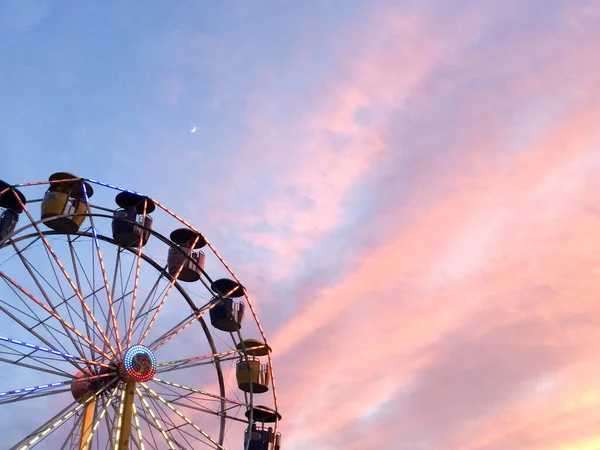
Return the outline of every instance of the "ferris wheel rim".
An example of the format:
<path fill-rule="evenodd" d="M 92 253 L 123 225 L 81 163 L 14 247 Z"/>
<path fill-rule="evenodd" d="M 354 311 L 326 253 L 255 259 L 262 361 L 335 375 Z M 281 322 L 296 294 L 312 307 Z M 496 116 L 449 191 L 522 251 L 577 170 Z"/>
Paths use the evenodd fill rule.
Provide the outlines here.
<path fill-rule="evenodd" d="M 229 400 L 225 393 L 225 386 L 221 364 L 221 357 L 215 356 L 210 363 L 215 365 L 219 387 L 219 398 L 223 406 Z M 202 314 L 195 318 L 201 326 L 214 355 L 218 355 L 218 351 L 212 335 Z M 164 267 L 149 255 L 142 253 L 141 258 L 153 268 L 157 273 L 169 278 L 171 277 L 164 269 Z M 191 308 L 199 309 L 190 295 L 179 281 L 175 280 L 173 285 L 181 297 L 183 297 Z M 135 254 L 135 249 L 119 246 L 117 242 L 109 236 L 98 234 L 97 238 L 122 250 Z M 32 239 L 39 238 L 39 233 L 36 231 L 26 234 L 21 234 L 14 239 L 15 242 L 25 242 Z M 72 238 L 73 236 L 93 239 L 94 237 L 89 231 L 79 231 L 68 236 Z M 64 237 L 66 234 L 53 230 L 44 230 L 40 233 L 46 236 L 51 236 Z M 227 416 L 222 415 L 219 419 L 220 425 L 219 429 L 225 431 Z M 218 442 L 222 445 L 224 440 L 219 436 Z M 252 403 L 246 403 L 247 407 L 251 407 Z"/>
<path fill-rule="evenodd" d="M 207 240 L 207 244 L 217 257 L 224 265 L 243 290 L 243 295 L 248 303 L 254 319 L 258 326 L 264 342 L 267 348 L 266 337 L 255 312 L 245 289 L 241 284 L 236 276 L 211 244 Z M 82 231 L 78 231 L 74 233 L 67 233 L 68 236 L 74 235 L 84 237 L 91 239 L 98 239 L 136 254 L 131 248 L 123 247 L 111 237 L 100 234 L 95 234 L 96 227 L 92 224 L 92 233 Z M 65 233 L 52 230 L 37 231 L 33 233 L 26 235 L 21 234 L 24 230 L 20 229 L 15 232 L 20 235 L 16 240 L 16 242 L 43 235 L 47 236 L 58 235 L 64 237 Z M 186 301 L 192 309 L 198 309 L 194 302 L 178 280 L 175 279 L 173 285 L 178 292 Z M 218 353 L 213 339 L 213 335 L 210 331 L 204 319 L 201 316 L 197 318 L 202 327 L 211 347 L 213 355 Z M 141 258 L 146 262 L 153 266 L 156 271 L 165 273 L 165 278 L 169 279 L 170 275 L 152 257 L 144 254 Z M 224 391 L 223 372 L 220 366 L 219 357 L 215 357 L 215 361 L 218 366 L 217 370 L 221 394 L 220 398 L 223 403 L 226 398 Z M 87 182 L 98 184 L 117 190 L 138 195 L 143 195 L 136 192 L 120 188 L 90 179 L 78 178 L 87 185 Z M 183 224 L 198 232 L 185 221 L 173 213 L 161 204 L 150 197 L 144 196 Z M 277 401 L 274 387 L 273 366 L 271 360 L 270 350 L 266 355 L 268 358 L 268 369 L 271 375 L 273 386 L 273 393 L 275 404 L 275 412 L 277 409 Z M 112 216 L 98 214 L 89 211 L 83 215 L 92 221 L 94 217 L 111 218 Z M 171 241 L 163 235 L 152 229 L 148 231 L 155 237 L 160 236 L 165 244 L 172 245 Z M 239 329 L 235 334 L 237 334 L 243 349 L 243 356 L 248 361 L 248 354 L 245 350 L 244 345 L 244 340 Z M 31 223 L 25 227 L 31 226 L 37 229 L 36 225 L 44 224 L 47 219 L 34 220 L 30 217 Z M 246 403 L 250 415 L 248 424 L 252 422 L 252 415 L 254 410 L 252 400 Z M 42 182 L 26 183 L 14 186 L 22 187 L 43 184 L 52 184 L 52 180 L 48 182 Z M 221 423 L 224 424 L 227 418 L 225 414 L 221 416 Z M 9 245 L 6 241 L 0 245 L 0 250 Z M 207 279 L 212 284 L 210 277 L 203 271 Z M 67 217 L 73 217 L 78 214 L 66 214 Z M 229 333 L 233 340 L 235 346 L 236 343 L 232 333 Z M 220 437 L 219 441 L 221 444 L 224 440 Z M 220 428 L 224 434 L 223 424 Z M 253 396 L 252 390 L 249 397 Z M 92 206 L 98 206 L 88 203 Z"/>

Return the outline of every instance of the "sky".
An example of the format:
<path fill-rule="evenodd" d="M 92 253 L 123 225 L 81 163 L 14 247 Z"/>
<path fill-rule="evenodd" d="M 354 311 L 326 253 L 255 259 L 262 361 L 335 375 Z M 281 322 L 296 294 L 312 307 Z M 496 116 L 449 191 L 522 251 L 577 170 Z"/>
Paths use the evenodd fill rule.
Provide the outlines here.
<path fill-rule="evenodd" d="M 470 0 L 369 0 L 132 2 L 125 4 L 4 0 L 0 14 L 0 178 L 13 183 L 43 180 L 52 172 L 65 170 L 153 195 L 204 232 L 237 273 L 251 294 L 272 348 L 285 449 L 496 450 L 600 450 L 600 346 L 600 307 L 596 301 L 600 258 L 600 70 L 600 2 L 591 0 L 474 1 Z"/>

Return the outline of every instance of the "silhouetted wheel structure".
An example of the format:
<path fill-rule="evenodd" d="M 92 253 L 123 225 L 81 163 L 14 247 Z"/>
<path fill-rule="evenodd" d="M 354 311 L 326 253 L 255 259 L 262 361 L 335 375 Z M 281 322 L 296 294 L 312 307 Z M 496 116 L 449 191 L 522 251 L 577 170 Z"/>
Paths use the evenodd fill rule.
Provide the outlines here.
<path fill-rule="evenodd" d="M 277 430 L 279 416 L 269 345 L 244 287 L 204 235 L 152 197 L 97 181 L 62 172 L 51 175 L 47 181 L 13 184 L 0 181 L 0 415 L 7 419 L 1 429 L 3 446 L 23 450 L 36 446 L 49 449 L 180 449 L 215 448 L 280 449 L 280 436 Z M 253 338 L 244 338 L 242 332 L 249 333 Z"/>

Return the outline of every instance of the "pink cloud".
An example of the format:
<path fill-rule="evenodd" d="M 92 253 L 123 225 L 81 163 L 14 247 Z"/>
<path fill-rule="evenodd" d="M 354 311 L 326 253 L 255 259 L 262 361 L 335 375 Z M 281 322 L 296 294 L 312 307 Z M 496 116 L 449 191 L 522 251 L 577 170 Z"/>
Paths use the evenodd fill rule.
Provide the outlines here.
<path fill-rule="evenodd" d="M 282 411 L 282 429 L 287 448 L 500 449 L 576 448 L 594 445 L 595 369 L 586 363 L 597 340 L 595 289 L 597 259 L 597 153 L 600 94 L 597 83 L 596 10 L 581 6 L 551 9 L 536 19 L 525 4 L 515 1 L 493 6 L 455 4 L 436 10 L 369 9 L 338 37 L 332 65 L 323 78 L 301 92 L 281 94 L 273 85 L 282 74 L 273 74 L 247 96 L 245 106 L 247 131 L 238 144 L 242 149 L 224 163 L 221 171 L 245 190 L 217 189 L 219 201 L 235 209 L 216 208 L 197 221 L 222 233 L 243 264 L 234 264 L 256 297 L 259 314 L 269 325 Z M 560 22 L 553 32 L 532 25 L 537 19 Z"/>
<path fill-rule="evenodd" d="M 578 85 L 590 95 L 565 102 L 563 112 L 551 120 L 551 127 L 541 129 L 531 144 L 505 157 L 502 167 L 495 163 L 496 156 L 480 145 L 486 136 L 475 132 L 457 166 L 443 168 L 445 194 L 428 195 L 415 213 L 378 246 L 364 249 L 344 277 L 328 287 L 313 286 L 315 295 L 298 299 L 306 306 L 283 326 L 272 339 L 283 393 L 282 408 L 292 411 L 292 424 L 282 425 L 298 449 L 308 442 L 319 448 L 375 444 L 382 448 L 524 448 L 595 448 L 592 405 L 597 403 L 593 380 L 598 371 L 584 364 L 598 338 L 594 289 L 598 216 L 589 210 L 596 207 L 594 175 L 600 161 L 597 151 L 600 90 L 582 80 Z M 547 90 L 557 90 L 566 81 L 554 71 L 545 76 L 549 66 L 530 68 Z M 588 57 L 585 52 L 573 52 L 562 46 L 565 70 Z M 403 209 L 401 202 L 387 205 L 387 217 L 400 219 Z M 509 91 L 527 93 L 527 79 L 523 87 L 517 79 Z M 339 128 L 348 115 L 339 114 L 330 123 Z M 510 125 L 499 120 L 493 126 L 499 134 Z M 382 146 L 389 150 L 394 143 L 384 139 Z M 344 432 L 355 438 L 354 445 L 343 437 Z M 594 72 L 595 62 L 591 58 L 588 70 Z M 477 110 L 477 102 L 463 106 Z M 383 224 L 372 223 L 372 233 Z M 350 95 L 347 105 L 360 97 Z M 363 417 L 370 410 L 374 419 Z"/>
<path fill-rule="evenodd" d="M 250 129 L 241 142 L 242 151 L 228 169 L 237 177 L 252 169 L 251 190 L 261 194 L 248 204 L 248 225 L 253 226 L 259 221 L 268 225 L 268 230 L 245 230 L 241 237 L 251 245 L 268 248 L 273 254 L 271 277 L 283 278 L 292 276 L 301 253 L 341 225 L 344 219 L 346 203 L 359 184 L 369 172 L 381 154 L 394 150 L 385 146 L 382 135 L 387 125 L 386 109 L 401 105 L 428 74 L 436 60 L 439 44 L 429 40 L 420 17 L 393 13 L 385 25 L 373 30 L 363 30 L 358 34 L 350 28 L 344 37 L 355 46 L 355 55 L 349 58 L 339 48 L 339 70 L 328 74 L 327 83 L 312 94 L 315 100 L 291 111 L 284 98 L 270 96 L 267 91 L 251 96 L 247 107 Z M 269 231 L 274 227 L 287 232 L 278 237 Z M 279 117 L 290 116 L 290 121 L 282 123 Z M 386 16 L 381 13 L 373 14 L 373 20 Z M 429 53 L 422 51 L 432 45 L 436 47 Z M 371 52 L 383 43 L 382 52 Z M 367 124 L 359 117 L 365 115 Z"/>

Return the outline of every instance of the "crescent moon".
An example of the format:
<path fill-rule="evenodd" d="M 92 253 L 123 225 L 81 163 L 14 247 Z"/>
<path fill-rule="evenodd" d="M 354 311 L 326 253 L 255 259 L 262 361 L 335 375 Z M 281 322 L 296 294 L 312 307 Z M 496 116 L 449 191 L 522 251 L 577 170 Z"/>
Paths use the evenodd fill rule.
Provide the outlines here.
<path fill-rule="evenodd" d="M 195 125 L 191 130 L 191 134 L 192 133 L 196 132 L 197 129 Z"/>

